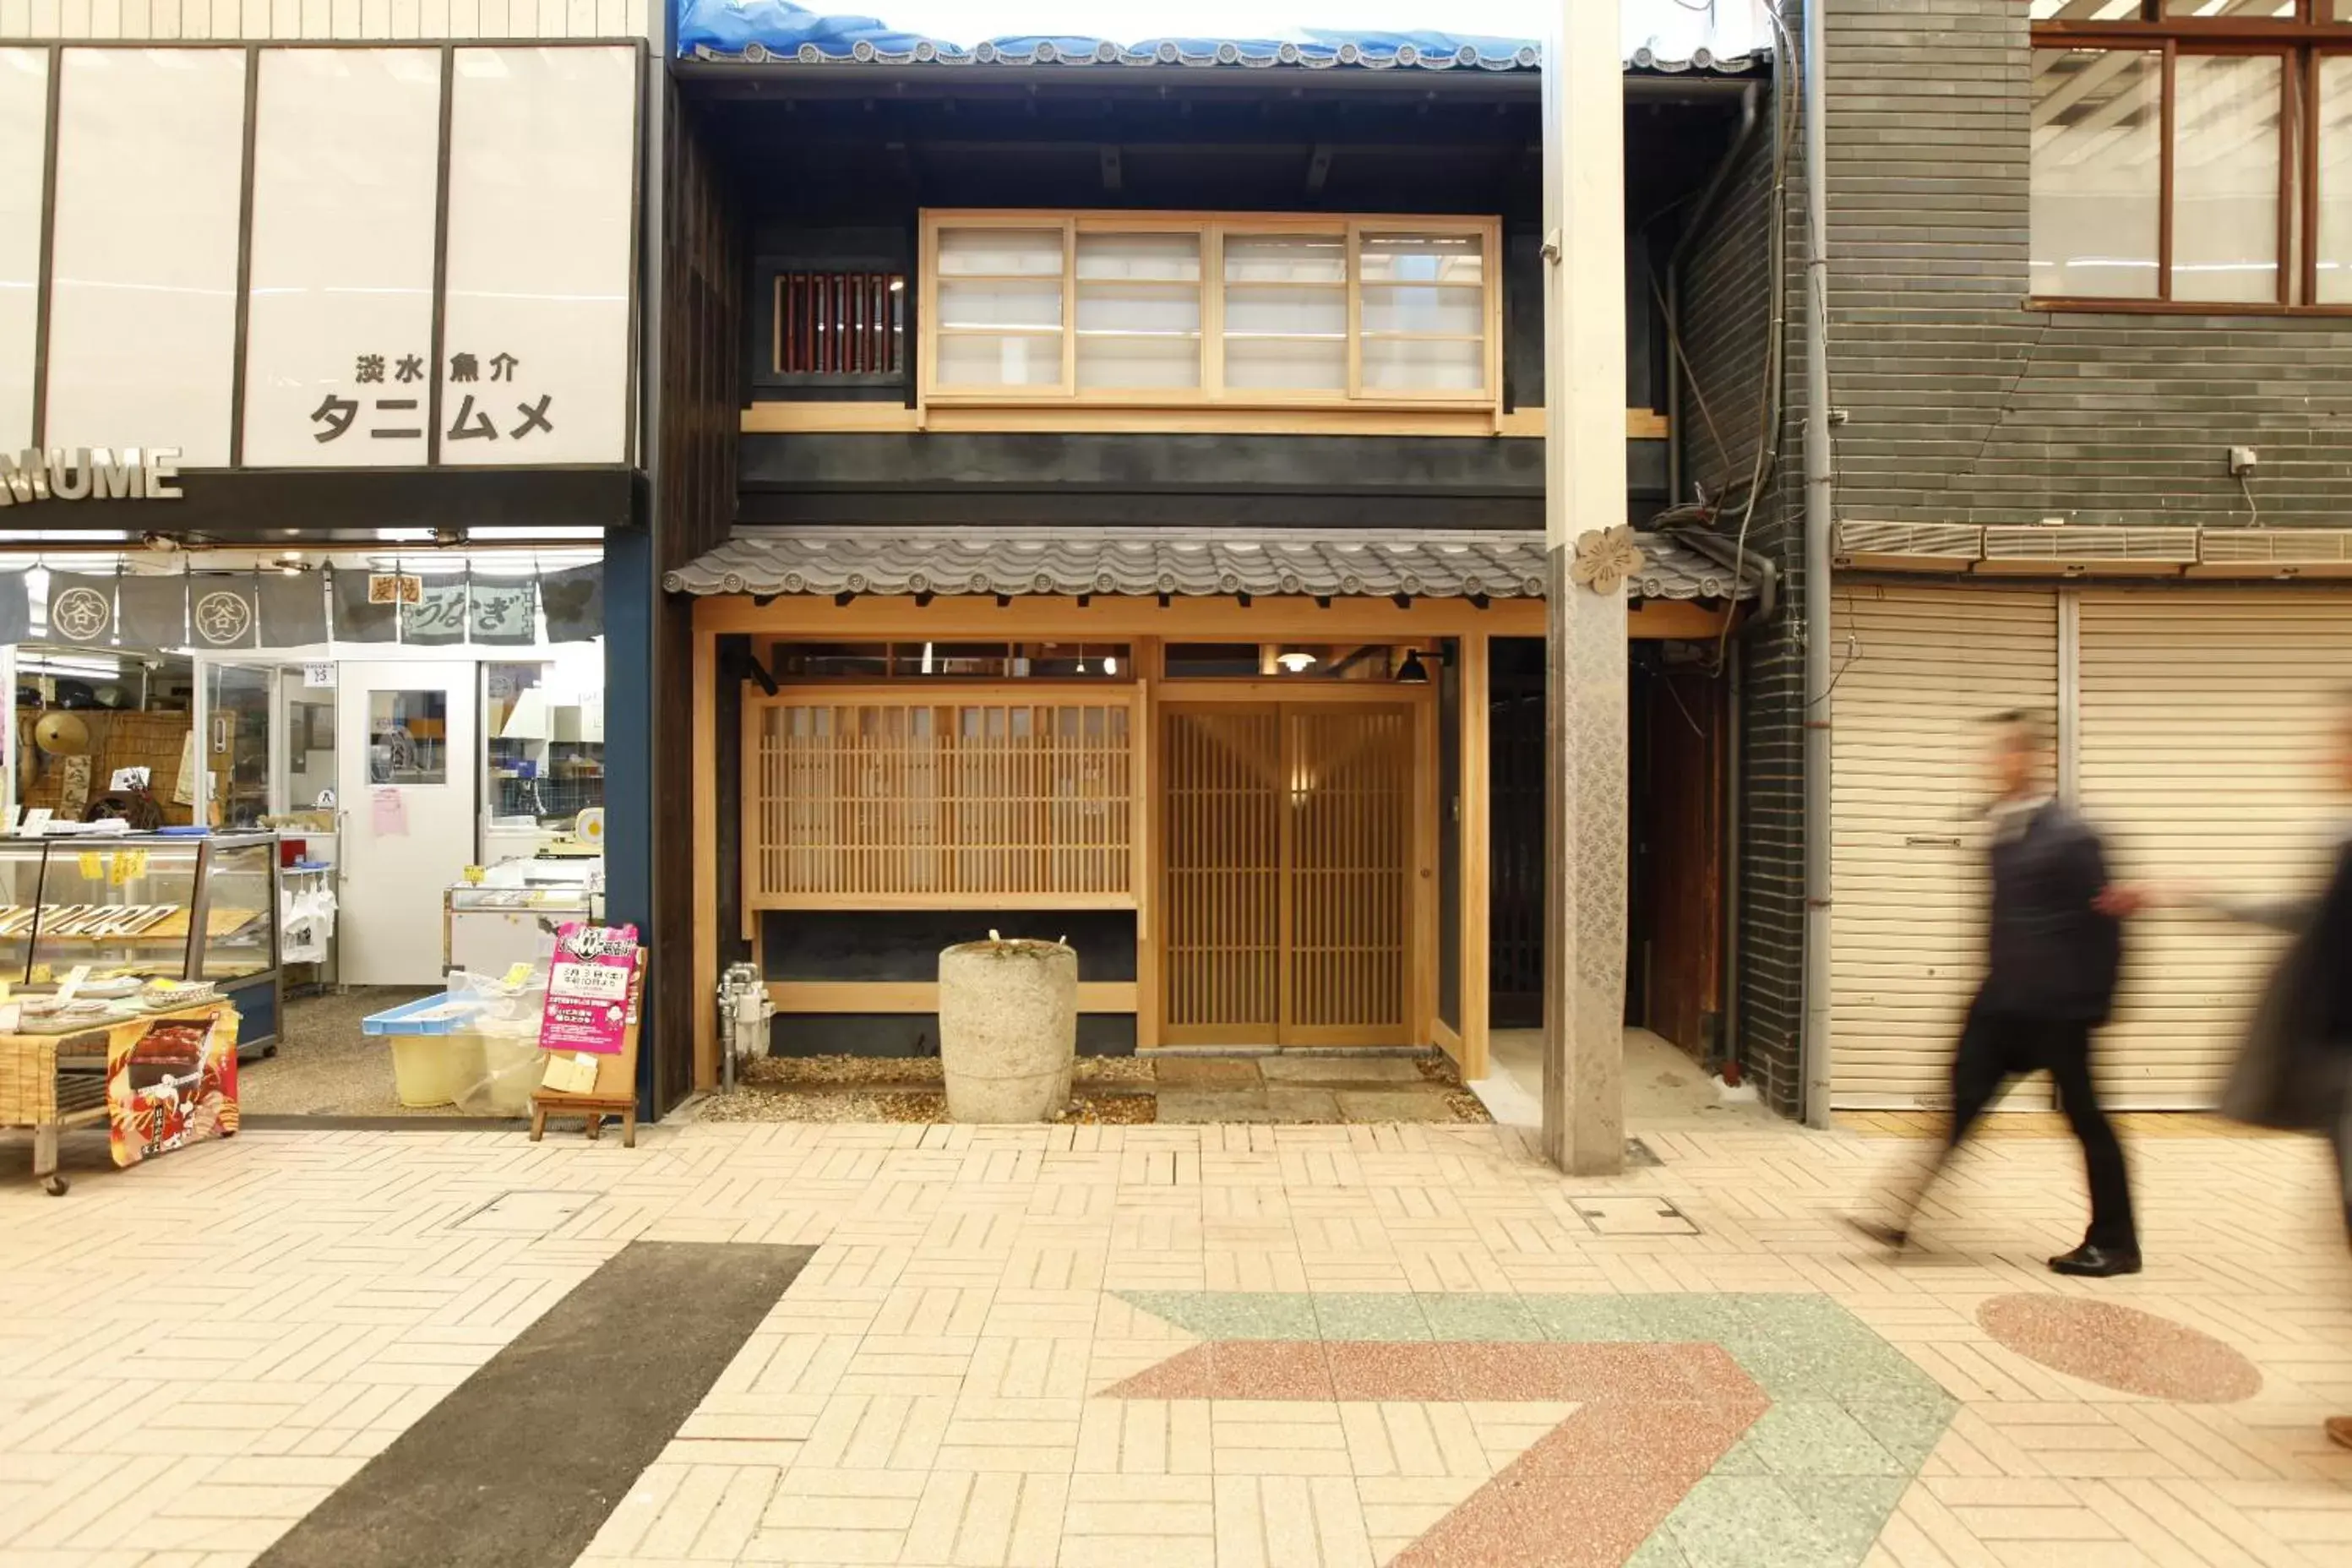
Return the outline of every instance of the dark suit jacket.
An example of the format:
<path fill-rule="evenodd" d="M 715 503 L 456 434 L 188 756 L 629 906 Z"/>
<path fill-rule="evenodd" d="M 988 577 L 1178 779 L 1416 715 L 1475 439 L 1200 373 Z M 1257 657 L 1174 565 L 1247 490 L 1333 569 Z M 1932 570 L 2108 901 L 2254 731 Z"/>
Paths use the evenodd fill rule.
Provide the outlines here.
<path fill-rule="evenodd" d="M 2036 809 L 2021 834 L 1994 843 L 1990 851 L 1992 890 L 1988 969 L 1977 1006 L 1998 1015 L 2096 1024 L 2105 1021 L 2112 1007 L 2121 960 L 2121 921 L 2098 911 L 2093 902 L 2108 884 L 2103 846 L 2096 830 L 2064 805 L 2052 800 Z"/>
<path fill-rule="evenodd" d="M 2225 1115 L 2264 1127 L 2341 1134 L 2352 1086 L 2352 845 L 2340 850 L 2326 892 L 2294 923 L 2297 938 L 2274 970 L 2262 996 L 2221 1103 Z M 2347 1186 L 2347 1218 L 2352 1218 L 2352 1185 Z"/>

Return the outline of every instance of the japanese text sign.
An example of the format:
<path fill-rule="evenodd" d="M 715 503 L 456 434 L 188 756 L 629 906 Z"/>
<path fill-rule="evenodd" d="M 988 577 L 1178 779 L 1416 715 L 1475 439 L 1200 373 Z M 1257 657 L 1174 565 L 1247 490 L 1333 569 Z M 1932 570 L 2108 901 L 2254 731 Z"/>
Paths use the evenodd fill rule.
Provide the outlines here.
<path fill-rule="evenodd" d="M 634 925 L 610 929 L 567 921 L 559 930 L 539 1042 L 541 1050 L 618 1054 L 624 1049 L 629 1016 L 631 992 L 638 957 L 637 932 Z"/>

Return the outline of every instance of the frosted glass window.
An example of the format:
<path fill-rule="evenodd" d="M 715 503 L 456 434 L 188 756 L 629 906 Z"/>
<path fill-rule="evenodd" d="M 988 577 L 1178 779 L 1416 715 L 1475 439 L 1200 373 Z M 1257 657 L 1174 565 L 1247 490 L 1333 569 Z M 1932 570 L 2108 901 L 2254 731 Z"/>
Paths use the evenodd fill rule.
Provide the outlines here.
<path fill-rule="evenodd" d="M 957 280 L 941 280 L 938 294 L 939 324 L 944 330 L 952 331 L 976 327 L 1018 326 L 1057 331 L 1062 324 L 1061 285 L 1058 279 L 1050 282 L 1001 279 Z"/>
<path fill-rule="evenodd" d="M 1063 275 L 1062 232 L 1057 228 L 956 228 L 941 229 L 938 242 L 938 268 L 941 276 L 1045 276 L 1058 279 Z"/>
<path fill-rule="evenodd" d="M 226 466 L 229 459 L 241 194 L 246 55 L 242 49 L 68 48 L 61 65 L 46 436 L 51 446 L 176 447 L 187 467 Z"/>
<path fill-rule="evenodd" d="M 2278 56 L 2203 56 L 2180 54 L 2175 67 L 2172 299 L 2272 303 L 2279 298 L 2279 203 L 2283 61 Z"/>
<path fill-rule="evenodd" d="M 631 321 L 637 69 L 635 50 L 624 47 L 463 47 L 455 51 L 449 153 L 447 296 L 442 363 L 441 457 L 451 464 L 619 463 L 629 459 Z"/>
<path fill-rule="evenodd" d="M 952 387 L 1054 386 L 1061 381 L 1062 337 L 1056 334 L 942 334 L 937 341 L 937 379 L 940 385 Z"/>
<path fill-rule="evenodd" d="M 1078 279 L 1150 280 L 1175 282 L 1197 281 L 1201 274 L 1199 237 L 1192 233 L 1145 234 L 1082 233 L 1077 237 L 1076 269 Z"/>
<path fill-rule="evenodd" d="M 2318 198 L 2316 302 L 2336 304 L 2352 301 L 2352 55 L 2324 55 L 2319 66 Z"/>
<path fill-rule="evenodd" d="M 1066 327 L 1064 232 L 1058 227 L 949 227 L 939 230 L 934 381 L 941 386 L 965 390 L 1060 386 Z"/>
<path fill-rule="evenodd" d="M 1346 295 L 1342 289 L 1281 285 L 1241 288 L 1228 287 L 1224 298 L 1224 324 L 1229 342 L 1235 337 L 1278 335 L 1344 339 L 1347 328 Z"/>
<path fill-rule="evenodd" d="M 257 95 L 246 394 L 246 462 L 259 466 L 362 466 L 426 462 L 442 58 L 435 50 L 263 50 Z M 340 402 L 355 405 L 339 435 Z"/>
<path fill-rule="evenodd" d="M 1076 240 L 1076 377 L 1080 388 L 1195 389 L 1202 384 L 1201 251 L 1197 233 L 1080 233 Z"/>
<path fill-rule="evenodd" d="M 1236 338 L 1228 333 L 1224 344 L 1224 384 L 1236 390 L 1345 392 L 1347 383 L 1347 360 L 1345 338 L 1330 341 L 1280 338 Z"/>
<path fill-rule="evenodd" d="M 1483 389 L 1485 353 L 1483 342 L 1415 339 L 1368 339 L 1361 347 L 1360 381 L 1365 392 L 1475 392 Z"/>
<path fill-rule="evenodd" d="M 1477 289 L 1367 285 L 1362 291 L 1360 316 L 1363 328 L 1367 332 L 1402 332 L 1477 336 L 1481 331 L 1484 315 L 1484 293 Z"/>
<path fill-rule="evenodd" d="M 1483 236 L 1459 233 L 1367 232 L 1361 236 L 1359 263 L 1360 388 L 1366 393 L 1475 393 L 1485 388 L 1486 261 Z"/>
<path fill-rule="evenodd" d="M 1085 389 L 1122 388 L 1169 390 L 1197 388 L 1201 384 L 1201 350 L 1198 337 L 1176 338 L 1128 335 L 1089 336 L 1082 331 L 1077 345 L 1077 385 Z"/>
<path fill-rule="evenodd" d="M 1347 383 L 1347 244 L 1345 235 L 1231 235 L 1223 244 L 1223 384 L 1235 390 L 1344 393 Z"/>
<path fill-rule="evenodd" d="M 1228 235 L 1223 245 L 1223 275 L 1228 283 L 1318 283 L 1344 284 L 1347 279 L 1346 237 L 1337 233 L 1322 235 Z"/>
<path fill-rule="evenodd" d="M 31 443 L 36 335 L 38 305 L 40 217 L 47 135 L 47 53 L 41 49 L 0 47 L 0 450 L 16 452 Z"/>
<path fill-rule="evenodd" d="M 2161 58 L 2154 52 L 2111 50 L 2033 50 L 2030 217 L 2031 292 L 2048 297 L 2155 298 L 2158 292 L 2158 232 L 2161 168 Z"/>
<path fill-rule="evenodd" d="M 1406 282 L 1465 285 L 1479 285 L 1484 279 L 1483 239 L 1477 235 L 1464 234 L 1368 233 L 1362 237 L 1360 279 L 1362 283 Z"/>
<path fill-rule="evenodd" d="M 2294 20 L 2296 15 L 2297 0 L 2163 0 L 2160 14 L 2167 19 L 2179 18 L 2230 17 L 2271 20 Z"/>

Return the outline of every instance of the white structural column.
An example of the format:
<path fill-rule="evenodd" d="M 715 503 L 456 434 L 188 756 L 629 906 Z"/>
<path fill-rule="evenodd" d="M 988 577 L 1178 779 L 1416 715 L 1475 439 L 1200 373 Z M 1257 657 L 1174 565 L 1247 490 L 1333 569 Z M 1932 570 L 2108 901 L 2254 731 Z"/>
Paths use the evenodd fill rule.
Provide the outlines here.
<path fill-rule="evenodd" d="M 1549 583 L 1547 673 L 1547 929 L 1543 1131 L 1547 1157 L 1571 1174 L 1608 1173 L 1622 1168 L 1624 1142 L 1622 1092 L 1628 809 L 1627 616 L 1623 583 L 1633 548 L 1628 535 L 1624 402 L 1626 377 L 1622 79 L 1618 5 L 1592 0 L 1553 0 L 1543 79 L 1546 250 L 1546 508 Z"/>

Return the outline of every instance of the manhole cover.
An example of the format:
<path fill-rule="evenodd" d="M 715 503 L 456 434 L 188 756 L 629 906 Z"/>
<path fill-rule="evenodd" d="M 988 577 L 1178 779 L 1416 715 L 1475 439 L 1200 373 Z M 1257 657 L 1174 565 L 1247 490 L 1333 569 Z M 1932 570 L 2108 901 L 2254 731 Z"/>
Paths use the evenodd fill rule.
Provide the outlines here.
<path fill-rule="evenodd" d="M 1606 1236 L 1688 1236 L 1700 1234 L 1697 1226 L 1672 1203 L 1655 1196 L 1608 1194 L 1604 1195 L 1571 1195 L 1569 1200 L 1577 1213 L 1596 1234 Z"/>
<path fill-rule="evenodd" d="M 472 1232 L 510 1235 L 541 1235 L 551 1232 L 599 1201 L 594 1194 L 518 1190 L 501 1194 L 456 1221 L 452 1228 Z"/>

